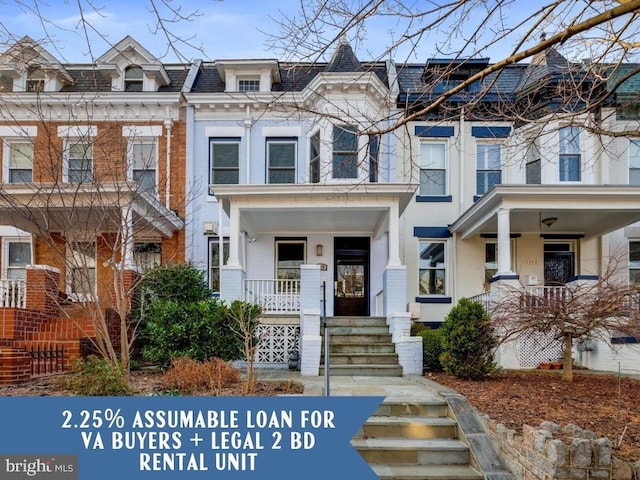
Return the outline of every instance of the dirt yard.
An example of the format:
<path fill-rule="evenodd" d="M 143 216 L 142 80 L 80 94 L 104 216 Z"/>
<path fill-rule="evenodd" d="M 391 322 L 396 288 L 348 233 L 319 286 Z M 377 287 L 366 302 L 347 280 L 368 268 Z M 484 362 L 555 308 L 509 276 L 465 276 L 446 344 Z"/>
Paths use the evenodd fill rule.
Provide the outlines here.
<path fill-rule="evenodd" d="M 465 395 L 476 408 L 498 422 L 521 433 L 523 423 L 534 427 L 545 421 L 552 421 L 560 425 L 574 424 L 610 439 L 613 447 L 613 455 L 623 460 L 640 461 L 640 381 L 624 377 L 595 375 L 576 372 L 572 383 L 562 382 L 559 373 L 533 371 L 529 372 L 509 372 L 497 373 L 481 381 L 460 380 L 443 373 L 426 373 L 426 377 Z"/>

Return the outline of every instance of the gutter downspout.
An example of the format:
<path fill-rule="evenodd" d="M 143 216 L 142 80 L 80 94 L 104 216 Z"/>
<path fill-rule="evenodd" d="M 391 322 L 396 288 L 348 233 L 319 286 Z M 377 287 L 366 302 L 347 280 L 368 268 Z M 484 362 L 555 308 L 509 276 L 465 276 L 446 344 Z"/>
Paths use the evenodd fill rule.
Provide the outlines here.
<path fill-rule="evenodd" d="M 169 107 L 167 107 L 167 116 L 169 119 L 165 120 L 164 124 L 166 131 L 166 174 L 165 197 L 165 206 L 170 210 L 171 186 L 171 148 L 172 126 L 173 122 L 169 116 Z"/>

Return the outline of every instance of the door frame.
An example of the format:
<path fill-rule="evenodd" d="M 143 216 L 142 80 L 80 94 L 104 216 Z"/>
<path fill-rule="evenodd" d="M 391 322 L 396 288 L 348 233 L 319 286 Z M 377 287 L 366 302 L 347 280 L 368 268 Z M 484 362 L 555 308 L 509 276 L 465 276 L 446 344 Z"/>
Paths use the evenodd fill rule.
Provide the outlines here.
<path fill-rule="evenodd" d="M 364 296 L 363 303 L 358 309 L 357 313 L 350 313 L 349 315 L 370 316 L 370 265 L 371 243 L 369 237 L 334 237 L 334 257 L 333 261 L 334 267 L 334 290 L 333 297 L 334 315 L 338 316 L 345 315 L 344 309 L 340 307 L 338 298 L 335 293 L 335 287 L 337 284 L 338 267 L 341 260 L 356 260 L 361 259 L 364 270 Z M 357 305 L 353 301 L 351 306 Z"/>

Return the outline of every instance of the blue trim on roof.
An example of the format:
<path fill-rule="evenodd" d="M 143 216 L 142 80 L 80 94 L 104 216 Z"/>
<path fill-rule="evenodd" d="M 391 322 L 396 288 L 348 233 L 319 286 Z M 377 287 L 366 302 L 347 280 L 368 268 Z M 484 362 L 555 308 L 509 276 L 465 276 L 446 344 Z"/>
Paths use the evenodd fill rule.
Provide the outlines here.
<path fill-rule="evenodd" d="M 480 138 L 506 138 L 510 135 L 511 131 L 511 127 L 485 126 L 481 127 L 472 127 L 471 132 L 473 137 Z"/>
<path fill-rule="evenodd" d="M 452 126 L 415 126 L 415 135 L 419 137 L 431 137 L 442 138 L 453 137 L 455 133 L 455 128 Z"/>
<path fill-rule="evenodd" d="M 517 274 L 511 274 L 509 275 L 497 275 L 493 277 L 490 279 L 490 283 L 493 283 L 497 281 L 504 280 L 519 280 L 520 276 Z"/>
<path fill-rule="evenodd" d="M 611 340 L 611 344 L 636 344 L 640 343 L 639 339 L 637 337 L 629 336 L 621 336 L 619 337 L 612 337 Z"/>
<path fill-rule="evenodd" d="M 451 304 L 452 302 L 452 298 L 450 297 L 443 297 L 440 296 L 436 297 L 416 297 L 415 300 L 417 303 L 438 304 Z"/>
<path fill-rule="evenodd" d="M 416 202 L 420 202 L 447 203 L 451 203 L 452 201 L 452 196 L 450 195 L 439 195 L 433 196 L 417 195 L 416 198 Z"/>
<path fill-rule="evenodd" d="M 425 238 L 450 238 L 452 235 L 448 228 L 449 227 L 430 226 L 432 227 L 426 226 L 424 227 L 416 226 L 414 228 L 414 237 Z"/>

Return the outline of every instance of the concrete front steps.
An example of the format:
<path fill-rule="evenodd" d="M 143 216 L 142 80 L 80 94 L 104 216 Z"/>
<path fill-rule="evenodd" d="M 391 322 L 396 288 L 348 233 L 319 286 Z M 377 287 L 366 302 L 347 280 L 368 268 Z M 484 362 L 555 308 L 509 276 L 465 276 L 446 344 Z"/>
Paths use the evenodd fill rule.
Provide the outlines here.
<path fill-rule="evenodd" d="M 329 329 L 330 375 L 343 376 L 402 376 L 402 370 L 384 317 L 331 317 L 326 320 Z M 322 358 L 321 357 L 320 375 L 324 375 L 325 366 L 324 351 L 324 331 L 323 333 Z"/>
<path fill-rule="evenodd" d="M 411 403 L 390 399 L 384 401 L 350 441 L 369 464 L 379 478 L 385 480 L 482 480 L 484 476 L 471 466 L 471 456 L 468 446 L 458 439 L 458 426 L 455 420 L 448 417 L 448 406 L 446 401 L 440 400 Z"/>

